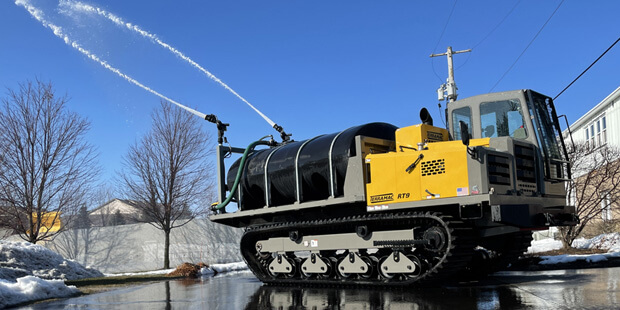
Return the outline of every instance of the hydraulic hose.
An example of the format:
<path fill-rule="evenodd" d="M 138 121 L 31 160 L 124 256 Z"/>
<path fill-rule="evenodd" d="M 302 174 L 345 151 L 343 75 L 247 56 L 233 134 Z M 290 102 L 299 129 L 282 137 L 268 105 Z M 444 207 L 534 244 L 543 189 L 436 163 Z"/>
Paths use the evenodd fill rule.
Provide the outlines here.
<path fill-rule="evenodd" d="M 237 190 L 244 168 L 247 157 L 254 149 L 257 145 L 271 145 L 272 142 L 263 140 L 267 138 L 272 136 L 267 135 L 247 146 L 241 158 L 238 171 L 234 182 L 229 194 L 224 201 L 212 207 L 212 210 L 219 210 L 226 207 L 230 202 L 234 194 Z"/>

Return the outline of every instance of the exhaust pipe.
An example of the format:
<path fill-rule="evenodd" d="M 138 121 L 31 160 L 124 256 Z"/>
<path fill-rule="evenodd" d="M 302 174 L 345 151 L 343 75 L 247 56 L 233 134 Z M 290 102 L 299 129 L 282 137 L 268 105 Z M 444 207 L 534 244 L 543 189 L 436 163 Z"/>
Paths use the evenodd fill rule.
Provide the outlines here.
<path fill-rule="evenodd" d="M 426 108 L 422 108 L 420 111 L 420 118 L 423 124 L 430 125 L 432 126 L 433 124 L 433 120 L 430 114 Z"/>

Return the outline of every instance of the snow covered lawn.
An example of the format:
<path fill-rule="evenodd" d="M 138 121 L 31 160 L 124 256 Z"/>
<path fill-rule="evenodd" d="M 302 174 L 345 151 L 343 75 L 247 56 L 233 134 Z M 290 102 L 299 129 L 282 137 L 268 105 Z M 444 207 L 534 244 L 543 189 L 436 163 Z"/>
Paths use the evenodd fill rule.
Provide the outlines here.
<path fill-rule="evenodd" d="M 620 257 L 620 233 L 612 233 L 608 234 L 603 234 L 590 239 L 580 238 L 575 240 L 572 245 L 574 248 L 581 249 L 597 249 L 609 251 L 607 253 L 601 254 L 579 255 L 567 255 L 541 256 L 541 261 L 538 263 L 542 265 L 547 265 L 567 263 L 571 263 L 579 261 L 594 263 L 608 260 L 610 258 L 615 258 Z M 531 247 L 529 247 L 527 253 L 532 254 L 562 249 L 562 244 L 560 240 L 544 239 L 543 240 L 533 241 Z"/>
<path fill-rule="evenodd" d="M 541 260 L 538 264 L 545 265 L 558 264 L 567 263 L 571 263 L 583 260 L 589 263 L 594 263 L 608 260 L 608 258 L 615 257 L 620 257 L 620 252 L 613 252 L 611 253 L 600 254 L 580 255 L 567 255 L 569 254 L 550 256 L 540 256 Z"/>
<path fill-rule="evenodd" d="M 135 276 L 157 275 L 165 275 L 175 270 L 174 268 L 170 269 L 164 269 L 151 271 L 135 272 L 115 273 L 105 273 L 104 276 L 106 277 Z"/>
<path fill-rule="evenodd" d="M 247 265 L 243 262 L 234 262 L 236 263 L 216 264 L 210 265 L 209 268 L 202 268 L 200 271 L 202 275 L 212 275 L 216 273 L 221 273 L 235 271 L 244 270 L 248 270 Z M 172 269 L 166 269 L 150 271 L 141 272 L 125 273 L 109 273 L 103 274 L 107 277 L 126 276 L 133 276 L 156 275 L 165 275 L 171 273 L 176 269 Z"/>

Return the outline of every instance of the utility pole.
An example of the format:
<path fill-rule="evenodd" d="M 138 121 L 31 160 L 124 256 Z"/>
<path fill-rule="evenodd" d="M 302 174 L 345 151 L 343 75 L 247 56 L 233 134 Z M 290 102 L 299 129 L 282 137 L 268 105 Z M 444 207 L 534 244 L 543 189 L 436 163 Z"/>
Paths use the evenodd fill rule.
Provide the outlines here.
<path fill-rule="evenodd" d="M 438 54 L 431 54 L 430 57 L 447 56 L 448 62 L 448 67 L 449 75 L 446 83 L 441 85 L 437 92 L 439 101 L 448 100 L 448 103 L 457 100 L 457 89 L 454 78 L 453 60 L 452 55 L 462 53 L 471 52 L 471 49 L 464 50 L 458 51 L 453 51 L 451 46 L 449 46 L 446 53 Z"/>

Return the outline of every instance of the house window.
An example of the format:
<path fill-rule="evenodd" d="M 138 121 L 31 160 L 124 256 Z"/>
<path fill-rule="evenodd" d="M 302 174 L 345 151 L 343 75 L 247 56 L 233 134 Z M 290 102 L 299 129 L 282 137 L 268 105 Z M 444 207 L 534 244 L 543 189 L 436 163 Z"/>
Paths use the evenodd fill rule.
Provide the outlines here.
<path fill-rule="evenodd" d="M 601 142 L 601 131 L 600 120 L 597 120 L 596 124 L 597 130 L 597 145 L 601 146 L 602 145 Z"/>
<path fill-rule="evenodd" d="M 589 147 L 589 140 L 590 136 L 589 135 L 589 131 L 588 127 L 585 128 L 586 136 L 586 147 Z"/>
<path fill-rule="evenodd" d="M 594 125 L 593 123 L 590 127 L 591 138 L 590 142 L 590 146 L 592 147 L 596 147 L 595 140 L 595 136 Z"/>
<path fill-rule="evenodd" d="M 612 211 L 611 206 L 611 199 L 609 191 L 603 191 L 601 194 L 601 202 L 602 214 L 602 218 L 604 221 L 608 221 L 613 219 Z"/>
<path fill-rule="evenodd" d="M 602 140 L 602 144 L 606 144 L 607 140 L 606 133 L 606 119 L 604 115 L 602 118 L 602 135 L 601 133 Z"/>

